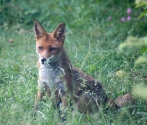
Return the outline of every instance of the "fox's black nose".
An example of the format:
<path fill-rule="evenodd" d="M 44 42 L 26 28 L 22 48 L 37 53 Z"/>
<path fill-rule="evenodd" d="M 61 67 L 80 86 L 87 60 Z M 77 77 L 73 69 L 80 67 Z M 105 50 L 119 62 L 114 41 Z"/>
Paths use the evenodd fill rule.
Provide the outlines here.
<path fill-rule="evenodd" d="M 47 60 L 44 58 L 41 59 L 42 64 L 45 64 L 43 63 Z"/>

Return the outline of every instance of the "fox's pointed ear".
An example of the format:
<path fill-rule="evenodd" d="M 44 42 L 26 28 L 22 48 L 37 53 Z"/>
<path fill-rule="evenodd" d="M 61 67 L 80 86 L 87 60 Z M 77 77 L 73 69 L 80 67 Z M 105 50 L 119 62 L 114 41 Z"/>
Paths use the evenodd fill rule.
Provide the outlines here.
<path fill-rule="evenodd" d="M 65 38 L 65 32 L 66 28 L 65 23 L 62 23 L 58 25 L 54 32 L 54 37 L 58 39 L 63 38 Z"/>
<path fill-rule="evenodd" d="M 37 21 L 35 21 L 34 24 L 35 37 L 38 38 L 42 38 L 45 34 L 46 32 L 42 25 Z"/>

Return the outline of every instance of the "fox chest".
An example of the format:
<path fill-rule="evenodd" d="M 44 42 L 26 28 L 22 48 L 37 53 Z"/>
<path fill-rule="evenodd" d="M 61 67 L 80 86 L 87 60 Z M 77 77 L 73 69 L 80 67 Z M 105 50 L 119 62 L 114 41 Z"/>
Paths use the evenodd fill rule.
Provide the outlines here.
<path fill-rule="evenodd" d="M 64 78 L 64 74 L 65 76 L 64 71 L 65 70 L 63 70 L 60 68 L 59 68 L 55 70 L 52 69 L 47 67 L 41 67 L 39 70 L 39 80 L 38 84 L 41 88 L 42 87 L 45 85 L 49 87 L 51 91 L 52 90 L 53 90 L 54 87 L 57 86 L 60 88 L 64 88 L 64 81 L 65 83 Z"/>

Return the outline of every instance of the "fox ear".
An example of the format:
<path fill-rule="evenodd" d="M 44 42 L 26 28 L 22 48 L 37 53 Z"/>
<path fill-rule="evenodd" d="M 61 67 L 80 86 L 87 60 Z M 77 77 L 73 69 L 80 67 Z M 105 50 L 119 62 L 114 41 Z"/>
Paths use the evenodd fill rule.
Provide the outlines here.
<path fill-rule="evenodd" d="M 42 25 L 37 21 L 35 21 L 34 24 L 35 37 L 38 38 L 42 38 L 45 34 L 46 32 Z"/>
<path fill-rule="evenodd" d="M 65 30 L 66 28 L 65 23 L 62 23 L 58 25 L 54 32 L 54 37 L 58 39 L 66 37 L 65 36 Z"/>

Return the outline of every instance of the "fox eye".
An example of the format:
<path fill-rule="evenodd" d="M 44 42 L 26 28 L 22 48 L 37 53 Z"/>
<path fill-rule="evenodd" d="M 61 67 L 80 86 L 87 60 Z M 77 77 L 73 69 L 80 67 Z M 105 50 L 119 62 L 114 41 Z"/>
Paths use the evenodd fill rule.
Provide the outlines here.
<path fill-rule="evenodd" d="M 43 50 L 43 47 L 41 46 L 37 47 L 40 49 L 38 50 Z"/>
<path fill-rule="evenodd" d="M 54 51 L 58 49 L 53 47 L 49 49 L 51 50 L 49 51 Z"/>

